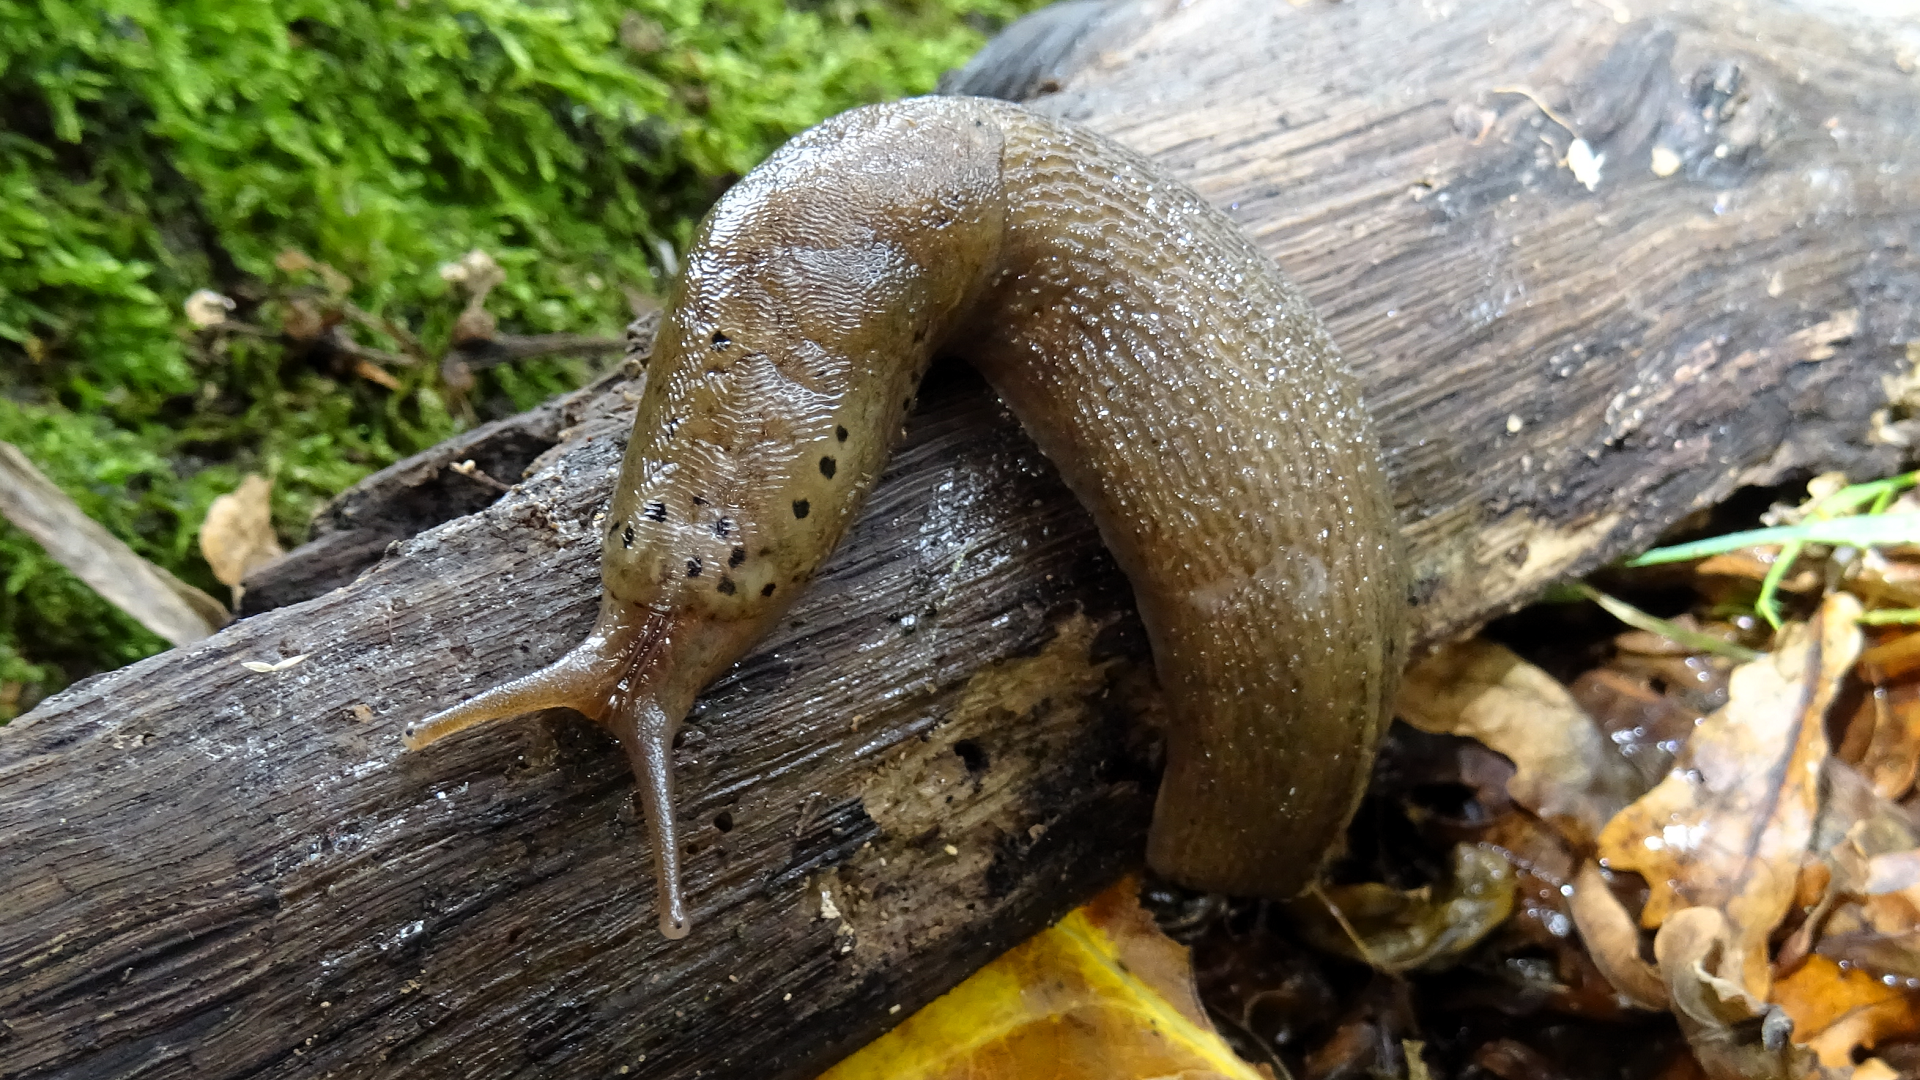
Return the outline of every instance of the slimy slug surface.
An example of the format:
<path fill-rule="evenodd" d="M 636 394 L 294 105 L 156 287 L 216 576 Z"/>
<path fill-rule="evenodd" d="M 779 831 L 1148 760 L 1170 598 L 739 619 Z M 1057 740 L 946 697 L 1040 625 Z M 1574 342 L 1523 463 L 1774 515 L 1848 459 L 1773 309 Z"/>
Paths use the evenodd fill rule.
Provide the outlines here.
<path fill-rule="evenodd" d="M 1285 898 L 1307 885 L 1358 802 L 1402 662 L 1406 590 L 1384 472 L 1356 386 L 1307 302 L 1223 215 L 1143 159 L 1096 136 L 996 100 L 933 97 L 851 110 L 795 138 L 723 196 L 700 228 L 659 333 L 603 538 L 602 614 L 587 640 L 551 665 L 426 719 L 406 737 L 415 748 L 481 721 L 566 705 L 606 725 L 622 742 L 638 780 L 657 865 L 661 931 L 672 938 L 688 932 L 673 808 L 671 740 L 696 695 L 767 632 L 833 550 L 889 456 L 917 384 L 936 352 L 967 358 L 982 371 L 1088 509 L 1132 585 L 1174 719 L 1147 855 L 1155 870 L 1194 888 Z"/>

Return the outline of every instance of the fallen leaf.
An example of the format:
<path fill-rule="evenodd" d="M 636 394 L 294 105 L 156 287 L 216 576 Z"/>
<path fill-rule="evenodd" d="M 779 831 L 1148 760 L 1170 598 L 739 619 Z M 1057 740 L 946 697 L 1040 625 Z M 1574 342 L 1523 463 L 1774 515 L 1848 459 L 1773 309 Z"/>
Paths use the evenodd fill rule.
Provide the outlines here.
<path fill-rule="evenodd" d="M 1453 847 L 1449 877 L 1436 885 L 1403 891 L 1380 883 L 1362 883 L 1314 891 L 1287 904 L 1306 938 L 1319 948 L 1365 962 L 1380 970 L 1391 972 L 1443 968 L 1453 963 L 1513 913 L 1517 875 L 1504 856 L 1490 845 L 1462 843 Z"/>
<path fill-rule="evenodd" d="M 1869 1050 L 1892 1038 L 1910 1039 L 1920 1032 L 1920 993 L 1901 985 L 1892 985 L 1859 968 L 1846 969 L 1826 956 L 1814 956 L 1795 971 L 1779 980 L 1773 998 L 1794 1023 L 1792 1041 L 1810 1047 L 1824 1067 L 1835 1068 L 1853 1065 L 1856 1046 Z"/>
<path fill-rule="evenodd" d="M 1553 1062 L 1541 1053 L 1512 1038 L 1501 1038 L 1482 1045 L 1475 1052 L 1472 1059 L 1474 1065 L 1501 1080 L 1536 1080 L 1561 1075 Z"/>
<path fill-rule="evenodd" d="M 1733 947 L 1728 920 L 1716 909 L 1693 906 L 1673 913 L 1656 935 L 1654 949 L 1662 980 L 1666 983 L 1676 1019 L 1701 1066 L 1712 1080 L 1796 1080 L 1811 1073 L 1816 1064 L 1812 1053 L 1794 1046 L 1791 1040 L 1792 1020 L 1783 1011 L 1746 993 L 1737 981 L 1720 977 L 1716 972 L 1737 966 L 1724 958 Z"/>
<path fill-rule="evenodd" d="M 1542 1006 L 1560 1014 L 1610 1021 L 1622 1020 L 1636 1002 L 1622 995 L 1597 964 L 1577 928 L 1574 907 L 1579 894 L 1574 886 L 1581 863 L 1567 847 L 1565 839 L 1531 814 L 1507 812 L 1477 831 L 1475 841 L 1496 847 L 1517 872 L 1513 913 L 1501 926 L 1491 947 L 1501 955 L 1551 959 L 1551 977 L 1537 963 L 1494 965 L 1495 976 L 1531 998 L 1543 994 Z M 1619 915 L 1636 941 L 1641 932 L 1622 906 Z"/>
<path fill-rule="evenodd" d="M 248 474 L 235 491 L 217 497 L 211 503 L 202 524 L 199 541 L 201 551 L 217 579 L 232 590 L 236 608 L 244 591 L 242 582 L 250 571 L 285 554 L 271 524 L 271 481 L 256 474 Z"/>
<path fill-rule="evenodd" d="M 1658 971 L 1640 956 L 1641 939 L 1639 929 L 1631 915 L 1611 890 L 1601 870 L 1589 861 L 1582 866 L 1575 880 L 1572 907 L 1573 918 L 1594 962 L 1616 990 L 1640 1008 L 1661 1012 L 1670 1006 L 1670 998 Z"/>
<path fill-rule="evenodd" d="M 915 1080 L 1042 1077 L 1051 1080 L 1179 1077 L 1183 1080 L 1259 1080 L 1264 1073 L 1238 1058 L 1210 1026 L 1193 988 L 1186 949 L 1161 934 L 1135 899 L 1138 883 L 1128 879 L 998 959 L 822 1075 L 822 1080 Z"/>
<path fill-rule="evenodd" d="M 1672 684 L 1643 673 L 1611 667 L 1593 669 L 1575 678 L 1568 691 L 1595 720 L 1641 780 L 1642 793 L 1668 774 L 1676 748 L 1690 736 L 1713 705 L 1702 708 L 1680 699 Z"/>
<path fill-rule="evenodd" d="M 1588 840 L 1645 788 L 1636 773 L 1562 684 L 1503 646 L 1477 639 L 1445 648 L 1408 670 L 1397 705 L 1398 715 L 1422 731 L 1471 737 L 1513 761 L 1516 771 L 1507 787 L 1513 801 L 1565 829 L 1570 823 L 1575 841 Z"/>
<path fill-rule="evenodd" d="M 1855 767 L 1867 778 L 1876 792 L 1890 799 L 1900 800 L 1911 790 L 1920 771 L 1920 686 L 1911 681 L 1890 686 L 1876 686 L 1869 700 L 1873 719 L 1870 737 Z"/>
<path fill-rule="evenodd" d="M 1407 1062 L 1407 1080 L 1432 1080 L 1432 1075 L 1424 1059 L 1425 1042 L 1419 1040 L 1402 1039 L 1402 1050 Z"/>
<path fill-rule="evenodd" d="M 1813 844 L 1828 872 L 1829 885 L 1815 910 L 1782 948 L 1782 966 L 1811 952 L 1876 977 L 1897 979 L 1910 988 L 1920 986 L 1920 850 L 1920 823 L 1902 806 L 1875 792 L 1867 779 L 1841 762 L 1829 761 L 1823 780 L 1824 803 L 1816 823 Z"/>
<path fill-rule="evenodd" d="M 1860 650 L 1859 602 L 1847 594 L 1834 594 L 1811 623 L 1783 630 L 1775 652 L 1734 670 L 1728 704 L 1706 719 L 1682 750 L 1666 780 L 1610 821 L 1599 837 L 1599 854 L 1608 869 L 1639 871 L 1652 888 L 1640 921 L 1652 929 L 1682 909 L 1702 907 L 1725 913 L 1727 946 L 1723 958 L 1728 967 L 1711 973 L 1730 980 L 1753 999 L 1765 1000 L 1770 982 L 1768 940 L 1789 909 L 1812 836 L 1823 764 L 1829 756 L 1823 718 Z"/>
<path fill-rule="evenodd" d="M 1920 884 L 1920 850 L 1905 850 L 1872 856 L 1867 861 L 1867 875 L 1864 890 L 1869 894 L 1882 894 L 1906 891 Z"/>

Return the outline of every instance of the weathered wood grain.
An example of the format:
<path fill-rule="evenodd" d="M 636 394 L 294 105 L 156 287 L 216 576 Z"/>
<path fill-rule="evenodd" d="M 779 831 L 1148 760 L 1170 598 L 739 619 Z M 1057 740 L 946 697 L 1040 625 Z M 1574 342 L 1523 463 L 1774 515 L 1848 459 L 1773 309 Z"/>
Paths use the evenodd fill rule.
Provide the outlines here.
<path fill-rule="evenodd" d="M 1125 589 L 1043 459 L 969 379 L 938 386 L 852 538 L 776 637 L 701 701 L 678 754 L 696 936 L 678 945 L 655 933 L 649 865 L 623 759 L 598 729 L 569 713 L 510 723 L 406 755 L 397 733 L 423 707 L 532 666 L 585 634 L 598 596 L 595 529 L 631 412 L 617 392 L 597 399 L 560 453 L 495 506 L 404 542 L 354 586 L 243 621 L 229 632 L 73 688 L 6 730 L 0 749 L 0 1058 L 7 1075 L 230 1076 L 340 1070 L 362 1075 L 613 1075 L 622 1064 L 668 1075 L 752 1067 L 801 1074 L 866 1036 L 891 1005 L 922 1002 L 1135 859 L 1151 786 L 1150 747 L 1111 686 L 1137 680 L 1138 630 L 1113 603 Z M 846 922 L 820 920 L 822 888 L 831 890 Z M 282 672 L 244 668 L 305 655 Z"/>
<path fill-rule="evenodd" d="M 1238 219 L 1303 286 L 1369 387 L 1397 480 L 1398 499 L 1418 561 L 1420 626 L 1436 635 L 1531 597 L 1543 582 L 1646 545 L 1687 512 L 1716 503 L 1740 485 L 1774 483 L 1814 469 L 1887 470 L 1905 448 L 1877 440 L 1873 414 L 1887 404 L 1881 376 L 1910 369 L 1904 346 L 1920 338 L 1920 174 L 1912 132 L 1920 129 L 1915 34 L 1832 9 L 1710 3 L 1360 3 L 1289 8 L 1253 0 L 1134 2 L 1068 9 L 1078 38 L 1051 24 L 1035 46 L 999 41 L 949 84 L 955 89 L 1026 89 L 1038 110 L 1087 123 L 1156 158 Z M 1576 136 L 1603 160 L 1591 191 L 1563 163 Z M 1655 175 L 1656 147 L 1677 166 L 1670 177 Z"/>
<path fill-rule="evenodd" d="M 390 471 L 343 502 L 377 566 L 295 551 L 280 600 L 345 586 L 244 620 L 213 638 L 72 688 L 0 733 L 0 1076 L 294 1076 L 809 1075 L 1091 891 L 1137 857 L 1156 769 L 1143 641 L 1089 523 L 979 382 L 948 370 L 926 389 L 906 442 L 853 534 L 777 636 L 702 699 L 678 754 L 695 934 L 675 944 L 653 934 L 648 859 L 620 754 L 591 724 L 561 713 L 479 729 L 415 755 L 399 751 L 400 726 L 444 702 L 557 656 L 586 630 L 597 590 L 594 530 L 623 438 L 619 383 Z M 1421 580 L 1414 610 L 1427 639 L 1512 607 L 1556 575 L 1595 566 L 1737 487 L 1824 468 L 1890 469 L 1910 431 L 1885 385 L 1920 332 L 1920 81 L 1901 67 L 1897 33 L 1783 5 L 1648 5 L 1622 25 L 1595 3 L 1194 3 L 1076 5 L 1002 41 L 958 85 L 1016 87 L 1157 157 L 1236 215 L 1310 292 L 1372 390 Z M 470 458 L 501 480 L 537 454 L 520 488 L 472 514 L 445 465 Z M 1605 157 L 1593 191 L 1560 165 L 1572 136 L 1511 87 L 1525 87 Z M 1673 177 L 1652 175 L 1656 144 L 1681 161 Z M 268 674 L 240 666 L 306 655 Z M 819 919 L 824 888 L 844 919 Z"/>

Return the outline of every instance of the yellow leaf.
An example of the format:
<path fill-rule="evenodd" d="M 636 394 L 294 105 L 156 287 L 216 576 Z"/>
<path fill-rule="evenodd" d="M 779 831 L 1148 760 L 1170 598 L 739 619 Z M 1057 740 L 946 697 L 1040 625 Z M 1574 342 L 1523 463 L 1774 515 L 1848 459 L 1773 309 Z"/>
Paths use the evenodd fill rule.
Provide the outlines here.
<path fill-rule="evenodd" d="M 1192 987 L 1186 950 L 1160 933 L 1134 899 L 1138 883 L 1128 879 L 1008 953 L 823 1075 L 822 1080 L 1014 1080 L 1021 1078 L 1112 1080 L 1177 1077 L 1183 1080 L 1258 1080 L 1265 1074 L 1237 1057 L 1207 1022 Z"/>

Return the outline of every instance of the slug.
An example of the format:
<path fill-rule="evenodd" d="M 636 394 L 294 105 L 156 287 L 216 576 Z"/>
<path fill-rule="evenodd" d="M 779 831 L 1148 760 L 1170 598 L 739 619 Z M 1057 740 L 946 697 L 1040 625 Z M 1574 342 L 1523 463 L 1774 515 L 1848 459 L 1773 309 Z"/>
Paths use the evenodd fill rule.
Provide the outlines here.
<path fill-rule="evenodd" d="M 936 96 L 851 110 L 795 138 L 730 189 L 701 224 L 655 344 L 604 532 L 601 614 L 585 642 L 544 669 L 494 688 L 407 730 L 414 749 L 481 721 L 566 705 L 611 728 L 632 762 L 656 862 L 660 929 L 670 939 L 686 935 L 671 768 L 672 738 L 697 694 L 769 630 L 835 547 L 890 454 L 918 382 L 936 352 L 969 358 L 990 382 L 1087 508 L 1133 588 L 1172 718 L 1146 858 L 1156 872 L 1193 888 L 1283 898 L 1307 886 L 1359 801 L 1405 651 L 1406 589 L 1382 459 L 1354 381 L 1306 300 L 1226 217 L 1142 158 L 1089 132 L 993 100 Z"/>

